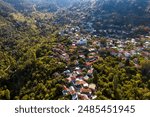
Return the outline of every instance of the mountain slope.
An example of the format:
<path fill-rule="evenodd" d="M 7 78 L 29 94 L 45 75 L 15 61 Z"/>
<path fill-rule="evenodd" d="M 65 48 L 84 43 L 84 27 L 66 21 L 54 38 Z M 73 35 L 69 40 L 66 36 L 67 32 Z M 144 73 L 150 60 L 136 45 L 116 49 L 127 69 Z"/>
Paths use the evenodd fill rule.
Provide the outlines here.
<path fill-rule="evenodd" d="M 55 12 L 59 9 L 61 8 L 65 8 L 70 6 L 75 3 L 79 2 L 79 0 L 2 0 L 10 4 L 16 9 L 19 11 L 24 12 L 29 12 L 37 10 L 38 11 L 51 12 Z"/>
<path fill-rule="evenodd" d="M 0 14 L 3 15 L 7 15 L 9 13 L 16 12 L 16 9 L 12 6 L 6 2 L 5 2 L 1 0 L 0 1 Z"/>
<path fill-rule="evenodd" d="M 27 0 L 28 2 L 32 2 L 32 3 L 41 5 L 42 4 L 54 4 L 59 7 L 67 7 L 74 3 L 80 1 L 78 0 Z"/>
<path fill-rule="evenodd" d="M 32 8 L 32 4 L 31 3 L 26 1 L 27 0 L 2 0 L 5 2 L 10 4 L 17 10 L 22 12 L 26 12 L 24 11 L 28 12 L 34 10 Z"/>
<path fill-rule="evenodd" d="M 81 4 L 76 4 L 72 7 L 71 7 L 67 10 L 66 10 L 64 14 L 60 13 L 58 13 L 58 17 L 57 21 L 59 21 L 63 18 L 65 20 L 60 22 L 63 24 L 67 22 L 68 22 L 68 24 L 72 22 L 72 24 L 79 25 L 82 29 L 89 30 L 93 29 L 97 31 L 92 34 L 96 34 L 102 36 L 116 37 L 121 38 L 137 36 L 141 34 L 146 34 L 149 32 L 150 22 L 150 1 L 148 0 L 90 0 L 90 1 L 79 3 Z M 90 22 L 91 26 L 89 28 L 89 24 Z"/>

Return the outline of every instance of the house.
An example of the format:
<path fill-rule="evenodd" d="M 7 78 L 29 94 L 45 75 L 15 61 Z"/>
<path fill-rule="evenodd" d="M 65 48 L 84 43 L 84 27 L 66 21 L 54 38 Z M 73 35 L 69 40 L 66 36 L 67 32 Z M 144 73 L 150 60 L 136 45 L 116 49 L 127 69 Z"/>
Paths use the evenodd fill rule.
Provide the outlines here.
<path fill-rule="evenodd" d="M 95 95 L 93 96 L 92 97 L 93 100 L 97 98 L 97 96 Z"/>
<path fill-rule="evenodd" d="M 75 89 L 72 85 L 71 87 L 70 85 L 69 90 L 73 92 L 74 90 L 75 92 Z"/>
<path fill-rule="evenodd" d="M 134 58 L 133 61 L 135 64 L 139 64 L 139 59 L 138 58 Z"/>
<path fill-rule="evenodd" d="M 92 52 L 88 55 L 92 55 L 95 56 L 96 54 L 96 52 Z"/>
<path fill-rule="evenodd" d="M 92 83 L 90 85 L 89 83 L 89 88 L 93 91 L 97 90 L 96 89 L 96 85 Z"/>
<path fill-rule="evenodd" d="M 122 48 L 126 47 L 122 44 L 117 45 L 118 48 Z"/>
<path fill-rule="evenodd" d="M 93 56 L 93 58 L 91 58 L 90 57 L 89 62 L 92 62 L 93 65 L 94 61 L 95 63 L 98 58 Z"/>
<path fill-rule="evenodd" d="M 73 93 L 75 94 L 72 94 L 72 100 L 78 100 L 78 96 L 77 93 Z"/>
<path fill-rule="evenodd" d="M 79 61 L 78 60 L 74 60 L 74 64 L 77 65 L 79 65 Z"/>
<path fill-rule="evenodd" d="M 92 62 L 86 62 L 86 66 L 89 67 L 92 65 Z"/>
<path fill-rule="evenodd" d="M 137 44 L 136 43 L 135 39 L 131 39 L 131 43 L 133 44 Z"/>
<path fill-rule="evenodd" d="M 84 100 L 89 100 L 89 97 L 85 94 L 78 93 L 78 95 L 79 99 Z"/>
<path fill-rule="evenodd" d="M 66 80 L 68 83 L 73 82 L 77 79 L 76 78 L 75 76 L 71 76 L 67 78 L 66 79 Z"/>
<path fill-rule="evenodd" d="M 113 56 L 117 56 L 118 55 L 118 51 L 116 49 L 112 49 L 110 52 L 111 55 Z"/>
<path fill-rule="evenodd" d="M 84 54 L 80 54 L 79 57 L 85 59 L 85 55 Z"/>
<path fill-rule="evenodd" d="M 74 42 L 71 46 L 72 49 L 76 49 L 77 47 L 75 43 Z"/>
<path fill-rule="evenodd" d="M 120 58 L 124 56 L 123 55 L 120 51 L 118 54 L 119 59 Z"/>
<path fill-rule="evenodd" d="M 124 54 L 126 58 L 130 58 L 131 56 L 131 54 L 130 53 L 126 51 L 125 53 L 124 51 Z"/>
<path fill-rule="evenodd" d="M 145 42 L 143 46 L 146 48 L 150 48 L 150 42 L 146 41 L 148 42 Z"/>
<path fill-rule="evenodd" d="M 94 70 L 94 68 L 90 68 L 92 69 L 88 70 L 87 74 L 90 75 L 92 75 Z"/>
<path fill-rule="evenodd" d="M 90 47 L 89 52 L 95 52 L 97 50 L 95 48 L 91 48 Z"/>
<path fill-rule="evenodd" d="M 88 83 L 84 84 L 83 85 L 84 88 L 88 88 L 89 87 Z"/>
<path fill-rule="evenodd" d="M 80 93 L 85 94 L 89 96 L 92 94 L 92 90 L 89 88 L 81 88 L 80 91 Z"/>
<path fill-rule="evenodd" d="M 75 85 L 79 85 L 83 86 L 83 85 L 87 84 L 87 82 L 81 79 L 76 79 Z"/>
<path fill-rule="evenodd" d="M 77 41 L 77 45 L 84 46 L 82 45 L 87 45 L 87 39 L 81 39 Z"/>
<path fill-rule="evenodd" d="M 71 73 L 70 70 L 66 70 L 65 72 L 64 70 L 64 74 L 70 74 Z"/>
<path fill-rule="evenodd" d="M 76 67 L 75 70 L 78 71 L 80 70 L 80 67 Z"/>
<path fill-rule="evenodd" d="M 63 95 L 67 95 L 69 93 L 69 89 L 64 85 L 63 88 L 63 92 L 62 90 Z"/>
<path fill-rule="evenodd" d="M 136 51 L 135 50 L 131 50 L 130 53 L 131 55 L 135 55 L 136 53 Z"/>
<path fill-rule="evenodd" d="M 89 78 L 89 76 L 87 75 L 82 78 L 87 81 Z"/>

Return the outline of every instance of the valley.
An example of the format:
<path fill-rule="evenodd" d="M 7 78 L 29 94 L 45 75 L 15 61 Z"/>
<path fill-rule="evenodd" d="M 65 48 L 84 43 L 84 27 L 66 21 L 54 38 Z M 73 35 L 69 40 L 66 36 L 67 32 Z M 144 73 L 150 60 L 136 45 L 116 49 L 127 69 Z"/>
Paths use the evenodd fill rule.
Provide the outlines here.
<path fill-rule="evenodd" d="M 150 4 L 149 0 L 79 0 L 31 0 L 0 0 L 0 99 L 17 100 L 96 100 L 145 100 L 150 99 L 150 28 Z"/>

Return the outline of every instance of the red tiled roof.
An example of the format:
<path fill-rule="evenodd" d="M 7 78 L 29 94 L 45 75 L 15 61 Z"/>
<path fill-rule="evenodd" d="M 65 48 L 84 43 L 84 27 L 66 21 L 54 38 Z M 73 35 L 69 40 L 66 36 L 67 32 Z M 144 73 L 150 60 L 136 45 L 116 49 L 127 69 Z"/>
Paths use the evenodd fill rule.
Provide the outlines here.
<path fill-rule="evenodd" d="M 78 94 L 79 98 L 82 100 L 89 100 L 88 96 L 83 94 Z"/>
<path fill-rule="evenodd" d="M 90 88 L 81 88 L 80 91 L 82 93 L 88 93 L 92 92 Z"/>
<path fill-rule="evenodd" d="M 70 77 L 65 79 L 69 82 L 71 82 L 72 80 L 76 80 L 76 77 Z"/>
<path fill-rule="evenodd" d="M 88 73 L 91 74 L 93 73 L 93 70 L 88 70 Z"/>
<path fill-rule="evenodd" d="M 76 91 L 75 90 L 71 90 L 68 92 L 72 95 L 76 93 Z"/>
<path fill-rule="evenodd" d="M 94 56 L 88 56 L 88 58 L 94 58 Z"/>
<path fill-rule="evenodd" d="M 76 84 L 81 85 L 87 84 L 88 83 L 83 80 L 78 80 L 80 81 L 76 81 Z"/>
<path fill-rule="evenodd" d="M 71 80 L 75 80 L 77 78 L 75 77 L 71 77 Z"/>
<path fill-rule="evenodd" d="M 88 66 L 91 66 L 92 64 L 92 62 L 86 62 L 87 67 Z"/>
<path fill-rule="evenodd" d="M 64 84 L 63 86 L 63 90 L 69 90 Z"/>

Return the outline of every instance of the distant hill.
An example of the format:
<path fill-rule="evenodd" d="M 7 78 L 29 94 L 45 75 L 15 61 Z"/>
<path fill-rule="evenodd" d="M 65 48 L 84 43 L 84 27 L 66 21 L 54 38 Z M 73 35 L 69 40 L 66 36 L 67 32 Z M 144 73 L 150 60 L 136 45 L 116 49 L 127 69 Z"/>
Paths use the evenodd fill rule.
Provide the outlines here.
<path fill-rule="evenodd" d="M 106 0 L 106 1 L 102 3 L 101 0 L 98 0 L 95 4 L 93 8 L 92 7 L 93 12 L 89 14 L 89 17 L 87 17 L 86 21 L 92 21 L 93 17 L 95 17 L 95 20 L 93 20 L 94 26 L 94 28 L 98 30 L 103 29 L 107 30 L 108 29 L 113 29 L 120 30 L 124 31 L 125 35 L 133 36 L 134 34 L 137 35 L 140 33 L 141 34 L 145 34 L 148 32 L 146 31 L 145 31 L 144 27 L 150 27 L 150 1 L 148 0 Z M 97 23 L 104 24 L 102 25 L 97 25 Z M 138 28 L 142 26 L 143 27 L 142 29 L 140 28 Z M 137 30 L 139 29 L 139 31 Z M 110 27 L 111 26 L 113 27 Z"/>
<path fill-rule="evenodd" d="M 53 12 L 57 11 L 58 9 L 67 8 L 73 5 L 73 4 L 78 2 L 80 0 L 27 0 L 27 1 L 32 3 L 35 4 L 36 8 L 38 11 Z"/>
<path fill-rule="evenodd" d="M 74 3 L 77 2 L 81 1 L 79 0 L 27 0 L 25 1 L 31 2 L 35 4 L 41 5 L 42 4 L 54 4 L 58 7 L 68 7 Z"/>
<path fill-rule="evenodd" d="M 34 11 L 36 9 L 37 11 L 50 12 L 56 12 L 58 9 L 63 8 L 70 7 L 70 6 L 80 0 L 3 0 L 3 2 L 11 4 L 13 7 L 19 11 L 24 12 Z"/>
<path fill-rule="evenodd" d="M 11 12 L 12 14 L 12 12 L 16 12 L 16 9 L 8 3 L 1 0 L 0 1 L 0 14 L 2 15 L 6 15 Z"/>
<path fill-rule="evenodd" d="M 27 0 L 2 0 L 5 2 L 10 4 L 17 10 L 21 12 L 24 12 L 27 11 L 25 12 L 32 11 L 32 4 L 31 3 L 26 1 Z"/>
<path fill-rule="evenodd" d="M 88 25 L 88 23 L 92 24 L 92 27 L 97 31 L 93 33 L 102 36 L 106 36 L 115 37 L 119 35 L 120 37 L 118 38 L 125 37 L 131 37 L 137 35 L 143 34 L 147 34 L 149 32 L 150 22 L 150 1 L 148 0 L 85 0 L 85 2 L 80 2 L 82 3 L 75 4 L 67 10 L 64 14 L 64 19 L 66 19 L 66 21 L 61 21 L 62 24 L 67 22 L 70 23 L 72 22 L 76 25 L 80 25 L 82 29 L 92 30 L 91 29 L 87 29 Z M 63 14 L 61 12 L 58 16 L 57 22 L 58 21 L 60 22 L 59 16 L 62 19 Z"/>
<path fill-rule="evenodd" d="M 90 32 L 86 30 L 92 30 L 86 27 L 90 28 L 88 23 L 92 24 L 92 29 L 97 30 L 91 33 L 96 34 L 100 36 L 116 37 L 120 38 L 125 37 L 133 37 L 138 35 L 144 35 L 148 33 L 150 29 L 150 1 L 148 0 L 0 0 L 0 11 L 1 15 L 6 15 L 13 12 L 19 12 L 25 14 L 29 14 L 33 12 L 34 11 L 48 13 L 59 11 L 59 10 L 62 12 L 58 12 L 55 19 L 57 23 L 61 23 L 63 25 L 67 23 L 70 24 L 74 25 L 79 25 L 83 30 L 84 32 L 84 28 L 88 33 Z"/>

